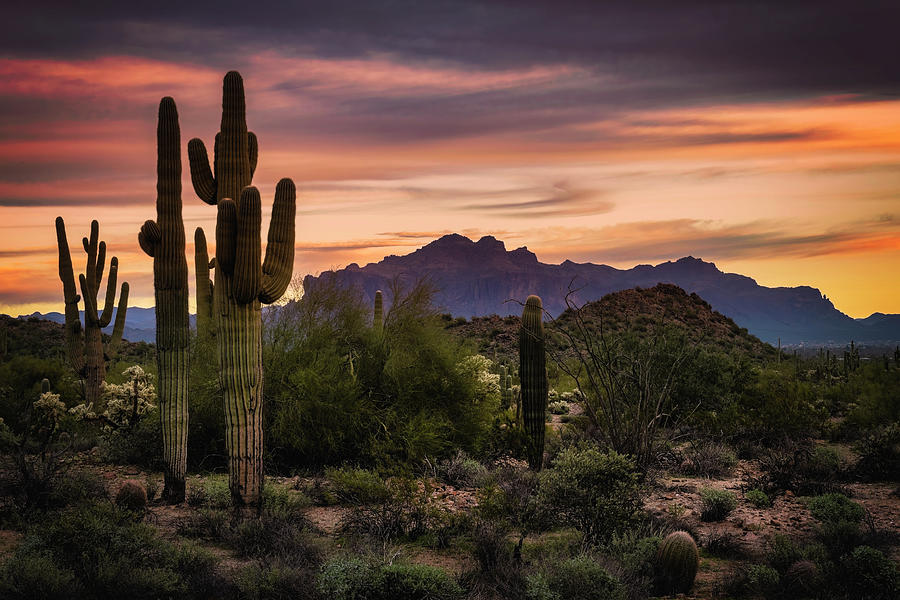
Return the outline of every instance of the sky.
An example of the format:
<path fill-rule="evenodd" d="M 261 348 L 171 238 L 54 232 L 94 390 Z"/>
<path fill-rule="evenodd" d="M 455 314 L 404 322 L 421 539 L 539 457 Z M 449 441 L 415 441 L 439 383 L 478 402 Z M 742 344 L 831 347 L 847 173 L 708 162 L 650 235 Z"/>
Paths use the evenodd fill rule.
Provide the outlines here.
<path fill-rule="evenodd" d="M 197 199 L 189 180 L 186 141 L 200 136 L 210 148 L 220 120 L 222 76 L 230 69 L 241 71 L 247 94 L 248 127 L 259 137 L 259 164 L 253 181 L 263 196 L 264 222 L 279 178 L 292 177 L 298 188 L 295 273 L 301 275 L 407 253 L 446 233 L 496 236 L 511 249 L 526 245 L 542 262 L 587 261 L 625 268 L 693 255 L 716 263 L 721 270 L 749 275 L 765 286 L 814 285 L 850 316 L 863 317 L 876 311 L 900 313 L 900 165 L 900 4 L 893 2 L 674 2 L 516 1 L 334 2 L 198 2 L 176 7 L 169 3 L 15 1 L 5 7 L 0 39 L 0 311 L 12 315 L 63 309 L 53 220 L 64 216 L 76 266 L 85 260 L 77 243 L 95 217 L 111 254 L 119 256 L 119 278 L 131 284 L 131 305 L 152 306 L 152 260 L 139 250 L 136 238 L 142 221 L 155 217 L 156 117 L 160 97 L 174 96 L 180 115 L 184 169 L 184 217 L 189 243 L 199 225 L 213 238 L 215 210 Z"/>

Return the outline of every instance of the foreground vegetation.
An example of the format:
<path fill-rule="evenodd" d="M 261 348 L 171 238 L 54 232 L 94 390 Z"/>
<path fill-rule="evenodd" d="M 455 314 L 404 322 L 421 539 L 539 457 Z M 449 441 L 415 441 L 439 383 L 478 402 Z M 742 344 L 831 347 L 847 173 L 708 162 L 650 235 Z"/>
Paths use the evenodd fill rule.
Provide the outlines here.
<path fill-rule="evenodd" d="M 112 593 L 151 598 L 639 598 L 674 594 L 684 585 L 663 562 L 660 544 L 672 532 L 683 531 L 700 546 L 699 571 L 684 589 L 701 598 L 893 598 L 900 588 L 897 564 L 900 464 L 900 369 L 896 361 L 860 361 L 845 368 L 843 357 L 794 358 L 753 343 L 754 352 L 663 318 L 608 333 L 594 326 L 586 338 L 575 331 L 551 353 L 544 467 L 539 473 L 526 466 L 528 447 L 518 414 L 516 363 L 477 355 L 482 339 L 459 337 L 432 305 L 433 289 L 423 283 L 390 289 L 381 332 L 371 328 L 372 308 L 353 290 L 341 290 L 326 277 L 301 297 L 266 314 L 263 338 L 267 483 L 259 516 L 235 520 L 225 472 L 225 427 L 215 369 L 208 364 L 209 341 L 194 340 L 190 395 L 189 466 L 186 503 L 171 507 L 160 501 L 161 457 L 153 356 L 126 352 L 113 362 L 99 402 L 88 411 L 76 380 L 58 358 L 19 352 L 0 363 L 3 462 L 2 483 L 3 562 L 0 571 L 0 596 L 12 598 L 107 597 Z M 617 351 L 620 363 L 584 363 L 574 350 L 587 338 Z M 643 291 L 677 307 L 683 294 L 664 288 Z M 615 395 L 584 382 L 592 377 L 618 382 Z M 500 373 L 512 373 L 512 400 L 500 388 Z M 645 402 L 646 390 L 664 394 L 660 406 Z M 619 409 L 615 423 L 604 416 Z"/>

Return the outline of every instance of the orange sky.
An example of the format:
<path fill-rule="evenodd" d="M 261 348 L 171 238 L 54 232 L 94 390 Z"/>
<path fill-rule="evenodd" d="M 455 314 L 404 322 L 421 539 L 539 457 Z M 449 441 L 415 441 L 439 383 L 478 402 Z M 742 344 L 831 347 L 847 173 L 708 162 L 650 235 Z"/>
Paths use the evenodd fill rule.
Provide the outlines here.
<path fill-rule="evenodd" d="M 878 311 L 900 313 L 900 100 L 845 94 L 782 99 L 714 99 L 671 106 L 599 107 L 593 112 L 580 110 L 577 119 L 557 119 L 553 103 L 518 110 L 515 103 L 489 120 L 453 114 L 453 135 L 421 134 L 401 107 L 472 97 L 510 98 L 625 85 L 625 78 L 569 65 L 514 67 L 477 72 L 442 63 L 412 64 L 384 54 L 358 58 L 290 56 L 267 50 L 251 55 L 241 68 L 247 90 L 248 124 L 260 138 L 260 161 L 254 180 L 269 207 L 277 179 L 292 176 L 298 188 L 296 273 L 301 274 L 407 253 L 444 233 L 492 234 L 512 248 L 526 244 L 543 262 L 588 261 L 624 267 L 694 255 L 770 286 L 810 285 L 821 289 L 839 309 L 856 318 Z M 132 305 L 152 305 L 151 260 L 138 250 L 136 235 L 142 221 L 155 215 L 155 106 L 162 95 L 174 96 L 181 116 L 182 145 L 197 135 L 209 144 L 218 127 L 222 70 L 211 66 L 121 55 L 74 59 L 0 58 L 0 96 L 20 107 L 22 119 L 6 119 L 0 141 L 0 313 L 63 310 L 52 220 L 64 216 L 74 253 L 92 218 L 101 220 L 101 237 L 120 261 L 120 278 L 130 281 Z M 190 184 L 185 151 L 184 214 L 188 233 L 201 224 L 211 238 L 215 212 L 197 199 Z M 381 132 L 377 112 L 360 132 L 357 108 L 362 99 L 383 109 L 392 126 Z M 533 126 L 533 118 L 547 118 L 547 125 Z"/>

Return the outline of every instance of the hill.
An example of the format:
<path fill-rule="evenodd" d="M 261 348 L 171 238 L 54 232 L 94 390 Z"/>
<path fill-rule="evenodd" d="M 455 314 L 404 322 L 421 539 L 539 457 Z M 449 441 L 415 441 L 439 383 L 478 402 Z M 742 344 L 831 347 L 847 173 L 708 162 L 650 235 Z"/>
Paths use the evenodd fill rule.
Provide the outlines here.
<path fill-rule="evenodd" d="M 610 293 L 635 287 L 650 288 L 659 283 L 671 283 L 702 297 L 716 310 L 764 341 L 774 344 L 780 339 L 783 344 L 820 344 L 843 345 L 852 340 L 865 343 L 891 345 L 900 339 L 900 316 L 893 315 L 857 320 L 839 311 L 818 289 L 807 286 L 770 288 L 760 285 L 750 277 L 721 271 L 712 263 L 691 256 L 655 265 L 642 265 L 623 270 L 604 265 L 566 261 L 558 265 L 543 263 L 525 247 L 507 251 L 503 242 L 489 235 L 475 242 L 456 233 L 440 238 L 405 256 L 390 256 L 362 267 L 352 264 L 336 272 L 341 284 L 358 287 L 371 300 L 377 289 L 388 290 L 388 283 L 395 278 L 408 280 L 427 277 L 439 288 L 438 301 L 446 312 L 467 318 L 496 314 L 502 316 L 519 314 L 519 305 L 509 299 L 522 300 L 532 293 L 540 295 L 551 315 L 560 315 L 565 308 L 564 298 L 571 285 L 578 290 L 576 297 L 579 304 L 596 300 Z"/>
<path fill-rule="evenodd" d="M 65 330 L 62 324 L 38 317 L 15 318 L 0 314 L 0 361 L 4 361 L 15 355 L 29 355 L 45 359 L 66 360 Z M 145 362 L 152 359 L 155 353 L 154 346 L 145 342 L 131 342 L 123 339 L 119 348 L 118 359 L 134 362 Z M 108 342 L 108 336 L 104 335 L 104 342 Z"/>
<path fill-rule="evenodd" d="M 623 290 L 609 294 L 597 301 L 587 303 L 580 308 L 581 317 L 586 327 L 598 333 L 601 323 L 605 334 L 613 334 L 628 331 L 640 333 L 650 331 L 660 326 L 678 329 L 694 344 L 712 346 L 725 351 L 737 350 L 755 357 L 774 356 L 774 349 L 717 311 L 696 294 L 688 294 L 679 287 L 669 284 L 659 284 L 651 288 Z M 495 315 L 487 317 L 476 317 L 466 321 L 459 319 L 448 322 L 448 329 L 459 337 L 473 341 L 481 353 L 491 357 L 496 353 L 498 358 L 515 361 L 518 351 L 518 333 L 520 318 L 512 315 L 503 317 Z M 555 332 L 560 328 L 571 328 L 575 321 L 575 314 L 570 308 L 546 326 L 556 349 L 564 351 L 567 345 L 565 337 Z"/>

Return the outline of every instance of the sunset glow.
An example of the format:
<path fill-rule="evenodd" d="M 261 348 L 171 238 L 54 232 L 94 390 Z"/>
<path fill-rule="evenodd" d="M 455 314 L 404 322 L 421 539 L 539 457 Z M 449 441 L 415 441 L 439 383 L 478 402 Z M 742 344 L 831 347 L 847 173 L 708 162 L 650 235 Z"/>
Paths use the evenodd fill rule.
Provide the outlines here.
<path fill-rule="evenodd" d="M 247 89 L 248 124 L 260 139 L 260 161 L 254 179 L 269 210 L 276 180 L 291 176 L 298 184 L 298 211 L 295 273 L 300 275 L 410 252 L 441 234 L 493 235 L 512 248 L 527 245 L 543 262 L 586 261 L 624 267 L 693 255 L 771 286 L 811 285 L 826 293 L 838 309 L 858 318 L 876 312 L 900 312 L 900 100 L 867 84 L 842 81 L 782 89 L 777 84 L 707 82 L 715 73 L 686 73 L 681 86 L 637 60 L 593 63 L 564 56 L 499 60 L 481 66 L 461 56 L 437 56 L 377 47 L 330 52 L 251 40 L 227 53 L 203 54 L 174 42 L 175 49 L 149 51 L 136 40 L 115 52 L 100 43 L 89 52 L 4 50 L 0 63 L 0 282 L 0 313 L 63 310 L 52 219 L 62 214 L 72 237 L 86 234 L 91 218 L 100 219 L 102 236 L 121 263 L 119 278 L 130 281 L 132 305 L 152 306 L 152 261 L 138 249 L 136 238 L 141 222 L 154 215 L 156 105 L 164 94 L 174 96 L 181 117 L 185 225 L 189 232 L 202 225 L 210 238 L 216 213 L 195 197 L 187 166 L 187 139 L 200 136 L 209 146 L 218 126 L 222 76 L 227 69 L 240 69 Z"/>

